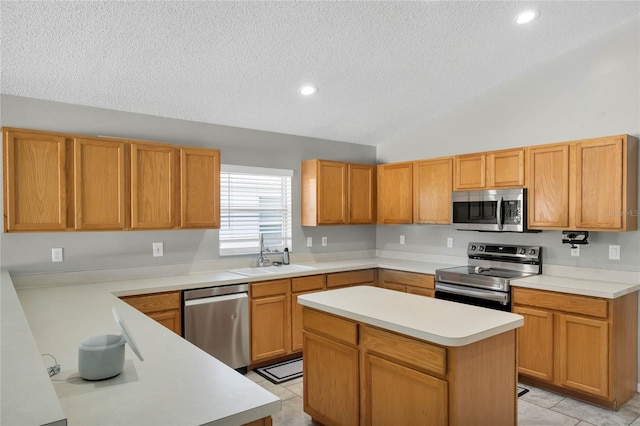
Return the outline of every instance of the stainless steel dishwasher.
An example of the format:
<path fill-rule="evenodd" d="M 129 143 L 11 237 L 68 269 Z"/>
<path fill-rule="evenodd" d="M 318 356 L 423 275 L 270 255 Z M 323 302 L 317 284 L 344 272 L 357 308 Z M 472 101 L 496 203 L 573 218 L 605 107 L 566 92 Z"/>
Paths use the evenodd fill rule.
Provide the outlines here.
<path fill-rule="evenodd" d="M 245 374 L 249 361 L 249 323 L 248 300 L 248 284 L 231 285 L 184 291 L 184 338 L 229 366 Z"/>

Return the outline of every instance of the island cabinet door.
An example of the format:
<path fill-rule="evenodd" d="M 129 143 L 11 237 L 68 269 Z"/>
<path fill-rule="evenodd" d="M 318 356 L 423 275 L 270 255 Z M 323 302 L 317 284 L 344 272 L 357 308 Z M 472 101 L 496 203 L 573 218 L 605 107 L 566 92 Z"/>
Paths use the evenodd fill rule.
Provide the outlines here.
<path fill-rule="evenodd" d="M 553 381 L 553 363 L 554 317 L 553 313 L 545 310 L 536 309 L 514 306 L 513 312 L 523 316 L 525 321 L 524 326 L 517 331 L 518 339 L 518 373 L 548 381 Z"/>
<path fill-rule="evenodd" d="M 416 425 L 443 426 L 448 424 L 448 405 L 447 382 L 388 360 L 366 353 L 364 357 L 363 398 L 363 424 L 376 426 L 397 425 Z"/>
<path fill-rule="evenodd" d="M 358 349 L 337 342 L 306 331 L 304 331 L 304 355 L 303 359 L 304 377 L 303 387 L 304 411 L 323 424 L 329 426 L 354 426 L 359 425 L 359 354 Z M 399 424 L 392 422 L 386 425 Z"/>
<path fill-rule="evenodd" d="M 608 322 L 604 321 L 576 316 L 560 314 L 558 318 L 559 366 L 560 384 L 573 389 L 608 398 L 609 392 L 608 380 L 609 374 L 608 368 L 609 356 Z"/>

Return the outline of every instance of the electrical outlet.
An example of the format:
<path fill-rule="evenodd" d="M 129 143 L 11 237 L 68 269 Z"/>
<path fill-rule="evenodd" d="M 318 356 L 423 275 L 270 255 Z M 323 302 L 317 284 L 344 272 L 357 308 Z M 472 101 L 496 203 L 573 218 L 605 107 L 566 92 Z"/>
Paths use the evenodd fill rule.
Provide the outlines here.
<path fill-rule="evenodd" d="M 63 262 L 63 248 L 52 248 L 52 262 Z"/>
<path fill-rule="evenodd" d="M 402 245 L 406 244 L 405 243 L 405 235 L 400 235 L 399 243 Z"/>
<path fill-rule="evenodd" d="M 453 238 L 449 237 L 448 239 L 447 237 L 447 248 L 453 248 Z"/>
<path fill-rule="evenodd" d="M 576 246 L 575 248 L 571 248 L 571 256 L 578 257 L 580 256 L 580 246 Z"/>
<path fill-rule="evenodd" d="M 327 246 L 327 244 L 328 246 L 327 237 L 322 237 L 322 246 Z"/>
<path fill-rule="evenodd" d="M 609 245 L 609 260 L 620 260 L 620 245 Z"/>
<path fill-rule="evenodd" d="M 312 237 L 307 237 L 306 239 L 306 243 L 307 247 L 312 247 L 313 243 Z"/>
<path fill-rule="evenodd" d="M 153 257 L 162 257 L 163 255 L 163 242 L 155 242 L 152 244 L 153 250 Z"/>

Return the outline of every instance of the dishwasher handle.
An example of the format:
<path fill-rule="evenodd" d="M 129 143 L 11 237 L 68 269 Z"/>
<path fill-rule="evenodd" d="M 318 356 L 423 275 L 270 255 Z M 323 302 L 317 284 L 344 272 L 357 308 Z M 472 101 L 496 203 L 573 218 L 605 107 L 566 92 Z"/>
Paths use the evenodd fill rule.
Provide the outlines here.
<path fill-rule="evenodd" d="M 249 285 L 245 283 L 243 284 L 239 284 L 220 286 L 203 288 L 192 290 L 188 290 L 184 291 L 184 299 L 185 301 L 189 300 L 215 296 L 219 296 L 231 294 L 244 293 L 248 292 Z"/>
<path fill-rule="evenodd" d="M 189 300 L 185 300 L 185 307 L 207 304 L 223 302 L 231 300 L 244 299 L 248 299 L 248 295 L 245 293 L 237 293 L 233 294 L 220 296 L 215 296 L 203 298 Z"/>

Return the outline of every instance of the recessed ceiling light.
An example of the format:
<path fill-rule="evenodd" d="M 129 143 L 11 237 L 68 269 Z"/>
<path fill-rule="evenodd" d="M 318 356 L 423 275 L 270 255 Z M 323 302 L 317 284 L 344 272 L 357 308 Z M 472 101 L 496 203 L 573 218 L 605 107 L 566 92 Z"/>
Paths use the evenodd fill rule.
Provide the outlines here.
<path fill-rule="evenodd" d="M 538 17 L 539 13 L 537 10 L 531 9 L 532 10 L 527 10 L 522 12 L 517 16 L 516 21 L 519 24 L 524 24 L 532 21 Z"/>
<path fill-rule="evenodd" d="M 301 95 L 308 96 L 315 94 L 317 92 L 317 88 L 315 86 L 309 85 L 305 85 L 307 86 L 302 86 L 299 91 Z"/>

